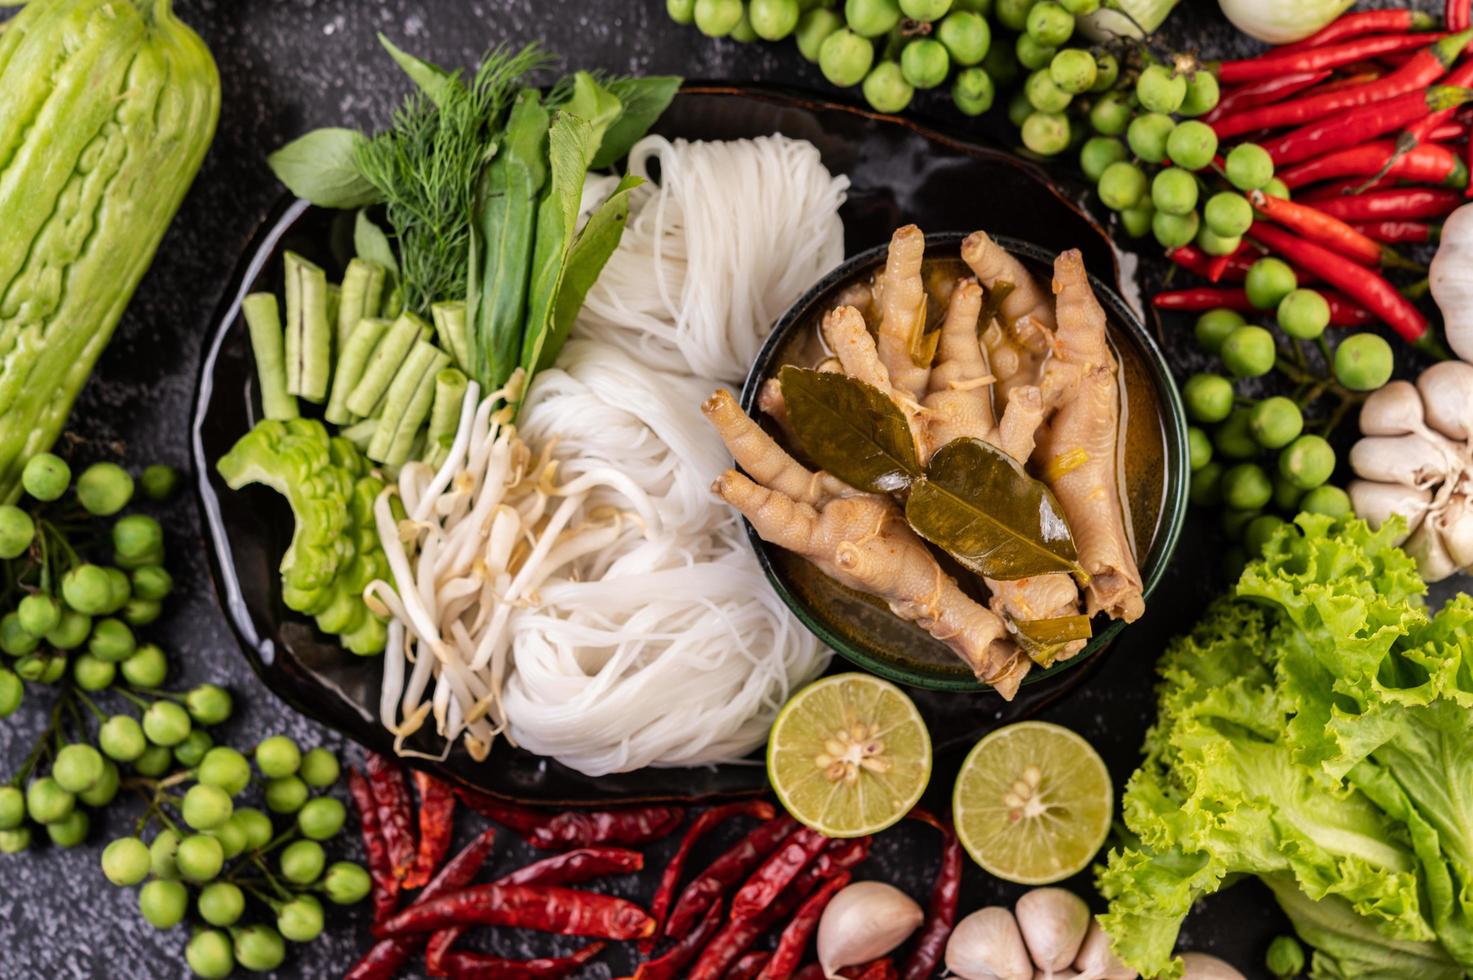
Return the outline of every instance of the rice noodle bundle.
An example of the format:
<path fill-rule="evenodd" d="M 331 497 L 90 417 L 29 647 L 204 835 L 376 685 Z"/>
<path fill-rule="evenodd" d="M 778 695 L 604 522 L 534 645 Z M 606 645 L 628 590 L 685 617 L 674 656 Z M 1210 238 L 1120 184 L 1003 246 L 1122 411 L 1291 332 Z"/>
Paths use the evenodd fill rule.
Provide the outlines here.
<path fill-rule="evenodd" d="M 433 714 L 437 732 L 483 758 L 496 734 L 591 775 L 657 766 L 731 762 L 758 747 L 790 690 L 821 672 L 829 656 L 768 588 L 737 516 L 710 492 L 710 483 L 729 463 L 728 454 L 696 408 L 714 385 L 741 379 L 776 316 L 842 257 L 842 228 L 836 215 L 848 181 L 828 175 L 812 145 L 779 137 L 711 144 L 650 138 L 631 152 L 631 168 L 643 173 L 658 158 L 660 184 L 637 191 L 623 241 L 598 282 L 555 369 L 541 372 L 524 405 L 519 432 L 495 392 L 480 404 L 469 391 L 452 456 L 436 475 L 419 463 L 405 467 L 397 488 L 412 519 L 395 523 L 382 496 L 378 516 L 396 581 L 371 585 L 369 594 L 393 613 L 380 718 L 402 741 Z"/>
<path fill-rule="evenodd" d="M 776 319 L 815 281 L 843 261 L 843 227 L 837 213 L 849 184 L 847 178 L 831 176 L 813 144 L 776 135 L 748 140 L 693 142 L 650 136 L 637 143 L 629 155 L 629 171 L 650 180 L 632 192 L 631 214 L 621 244 L 588 294 L 578 322 L 584 333 L 620 346 L 650 368 L 737 383 L 744 377 Z"/>

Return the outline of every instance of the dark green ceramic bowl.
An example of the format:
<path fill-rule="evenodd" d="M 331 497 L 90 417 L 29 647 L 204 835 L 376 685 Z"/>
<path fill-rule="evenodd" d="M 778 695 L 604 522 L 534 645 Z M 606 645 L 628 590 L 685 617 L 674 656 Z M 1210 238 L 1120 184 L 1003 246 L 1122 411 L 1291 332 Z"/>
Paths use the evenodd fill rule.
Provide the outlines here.
<path fill-rule="evenodd" d="M 1147 602 L 1166 571 L 1185 518 L 1189 472 L 1185 413 L 1165 359 L 1142 323 L 1111 287 L 1092 275 L 1092 286 L 1109 319 L 1111 339 L 1121 363 L 1127 395 L 1127 481 L 1136 541 L 1146 543 L 1141 569 Z M 856 665 L 897 682 L 928 689 L 965 692 L 988 690 L 945 645 L 894 616 L 879 603 L 842 587 L 799 558 L 761 540 L 748 525 L 748 531 L 769 582 L 798 618 L 827 645 Z M 759 386 L 793 356 L 844 287 L 869 276 L 884 263 L 887 245 L 857 253 L 811 288 L 781 318 L 757 357 L 742 391 L 741 404 L 748 413 L 760 419 L 755 403 Z M 1024 680 L 1024 686 L 1047 685 L 1104 650 L 1128 624 L 1096 616 L 1094 637 L 1080 654 L 1045 670 L 1035 670 Z M 1043 283 L 1050 280 L 1055 253 L 1036 245 L 1001 236 L 993 238 L 1026 263 Z M 963 233 L 927 234 L 927 257 L 957 256 Z M 1136 505 L 1136 501 L 1155 501 L 1155 508 Z"/>

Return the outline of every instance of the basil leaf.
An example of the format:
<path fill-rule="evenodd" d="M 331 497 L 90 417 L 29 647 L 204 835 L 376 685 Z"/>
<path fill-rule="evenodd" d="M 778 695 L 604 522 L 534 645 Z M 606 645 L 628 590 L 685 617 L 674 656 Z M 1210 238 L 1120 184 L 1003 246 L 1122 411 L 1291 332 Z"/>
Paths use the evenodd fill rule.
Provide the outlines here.
<path fill-rule="evenodd" d="M 382 194 L 363 177 L 355 162 L 358 147 L 367 142 L 361 133 L 344 128 L 326 128 L 312 131 L 272 153 L 266 161 L 279 180 L 295 194 L 318 206 L 339 209 L 353 209 L 383 202 Z"/>
<path fill-rule="evenodd" d="M 1014 621 L 1018 643 L 1033 661 L 1042 667 L 1049 667 L 1069 643 L 1088 638 L 1093 634 L 1089 616 L 1078 614 L 1047 619 Z"/>
<path fill-rule="evenodd" d="M 626 174 L 610 196 L 595 209 L 574 242 L 555 304 L 552 330 L 543 346 L 536 369 L 543 370 L 551 366 L 565 343 L 588 292 L 619 245 L 629 214 L 629 193 L 644 182 L 642 178 Z"/>
<path fill-rule="evenodd" d="M 355 223 L 354 232 L 354 252 L 357 257 L 374 262 L 383 267 L 388 273 L 391 281 L 396 280 L 399 274 L 397 257 L 387 235 L 369 216 L 366 209 L 359 209 Z"/>
<path fill-rule="evenodd" d="M 590 169 L 604 169 L 627 155 L 631 147 L 643 137 L 671 102 L 683 81 L 680 76 L 648 76 L 644 77 L 614 79 L 608 83 L 608 89 L 623 104 L 622 114 L 606 131 Z"/>
<path fill-rule="evenodd" d="M 958 439 L 947 444 L 931 457 L 924 479 L 915 482 L 906 504 L 906 517 L 915 531 L 977 573 L 994 579 L 1009 580 L 1055 572 L 1083 573 L 1077 562 L 1077 551 L 1061 507 L 1046 485 L 1030 476 L 1017 461 L 999 449 L 978 439 Z"/>
<path fill-rule="evenodd" d="M 843 374 L 814 371 L 789 365 L 782 368 L 779 378 L 788 413 L 801 448 L 814 464 L 851 486 L 867 492 L 888 493 L 902 490 L 922 475 L 913 438 L 905 416 L 889 397 L 874 387 Z"/>
<path fill-rule="evenodd" d="M 447 101 L 458 90 L 464 87 L 456 74 L 405 52 L 392 43 L 384 34 L 378 33 L 378 40 L 397 64 L 436 107 L 443 108 Z"/>

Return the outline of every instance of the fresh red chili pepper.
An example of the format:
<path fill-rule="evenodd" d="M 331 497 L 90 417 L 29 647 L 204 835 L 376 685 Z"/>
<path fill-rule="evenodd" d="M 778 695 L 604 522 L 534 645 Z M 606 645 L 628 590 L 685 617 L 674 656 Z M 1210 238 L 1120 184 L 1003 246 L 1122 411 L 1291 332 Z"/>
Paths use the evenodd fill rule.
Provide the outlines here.
<path fill-rule="evenodd" d="M 622 940 L 644 938 L 653 928 L 653 923 L 643 909 L 631 902 L 612 896 L 551 886 L 514 886 L 486 884 L 466 888 L 414 906 L 401 912 L 384 925 L 384 934 L 394 936 L 433 932 L 459 925 L 488 925 L 524 928 L 560 934 Z"/>
<path fill-rule="evenodd" d="M 728 820 L 740 816 L 748 816 L 770 821 L 776 812 L 770 803 L 759 800 L 737 802 L 714 807 L 704 811 L 691 823 L 683 837 L 676 852 L 666 865 L 649 911 L 658 928 L 663 926 L 690 852 L 699 840 L 716 827 Z M 646 940 L 646 953 L 653 944 L 651 940 Z"/>
<path fill-rule="evenodd" d="M 1466 28 L 1469 24 L 1469 15 L 1470 7 L 1469 0 L 1446 0 L 1444 10 L 1444 23 L 1452 30 L 1460 30 Z"/>
<path fill-rule="evenodd" d="M 1246 293 L 1242 288 L 1210 287 L 1192 287 L 1186 289 L 1158 292 L 1152 298 L 1152 304 L 1156 309 L 1193 312 L 1222 308 L 1232 309 L 1241 312 L 1251 312 L 1256 309 L 1248 300 Z"/>
<path fill-rule="evenodd" d="M 1330 325 L 1348 328 L 1369 326 L 1376 321 L 1375 316 L 1362 306 L 1342 294 L 1321 288 L 1316 289 L 1326 300 L 1330 308 Z"/>
<path fill-rule="evenodd" d="M 1455 125 L 1455 116 L 1459 113 L 1459 108 L 1448 108 L 1433 112 L 1424 117 L 1409 124 L 1403 132 L 1406 140 L 1410 145 L 1455 139 L 1466 127 Z M 1473 60 L 1466 59 L 1453 68 L 1441 84 L 1466 87 L 1473 84 Z M 1433 136 L 1448 125 L 1454 126 L 1451 135 Z"/>
<path fill-rule="evenodd" d="M 1443 217 L 1460 204 L 1462 195 L 1454 190 L 1431 188 L 1395 188 L 1368 192 L 1357 195 L 1344 195 L 1327 199 L 1317 199 L 1313 202 L 1318 209 L 1348 222 L 1383 220 L 1416 220 Z"/>
<path fill-rule="evenodd" d="M 413 779 L 420 798 L 419 819 L 419 845 L 414 863 L 405 877 L 403 885 L 404 889 L 418 889 L 428 882 L 447 854 L 451 842 L 455 797 L 449 786 L 420 770 L 413 770 Z"/>
<path fill-rule="evenodd" d="M 1211 124 L 1220 140 L 1259 130 L 1299 125 L 1323 119 L 1331 114 L 1379 102 L 1410 92 L 1423 90 L 1444 75 L 1473 36 L 1473 31 L 1444 37 L 1416 54 L 1404 65 L 1388 75 L 1363 85 L 1316 92 L 1295 99 L 1262 106 L 1232 115 L 1225 115 Z M 1335 120 L 1342 124 L 1348 121 L 1341 115 Z"/>
<path fill-rule="evenodd" d="M 449 975 L 461 980 L 540 980 L 566 977 L 600 954 L 607 945 L 603 942 L 596 942 L 586 946 L 569 956 L 528 960 L 512 960 L 477 952 L 460 951 L 451 953 L 446 962 Z"/>
<path fill-rule="evenodd" d="M 1211 272 L 1214 257 L 1209 256 L 1194 245 L 1189 244 L 1170 249 L 1166 253 L 1168 258 L 1174 263 L 1204 278 L 1209 278 Z"/>
<path fill-rule="evenodd" d="M 1276 198 L 1257 190 L 1250 192 L 1250 198 L 1256 210 L 1270 220 L 1315 242 L 1336 253 L 1368 267 L 1399 266 L 1406 264 L 1394 251 L 1364 235 L 1342 220 L 1326 213 L 1315 206 Z"/>
<path fill-rule="evenodd" d="M 1234 112 L 1277 102 L 1327 79 L 1333 74 L 1327 70 L 1311 72 L 1297 72 L 1266 78 L 1227 90 L 1221 97 L 1218 104 L 1201 119 L 1210 124 Z"/>
<path fill-rule="evenodd" d="M 716 934 L 721 927 L 723 919 L 724 903 L 718 899 L 710 907 L 698 926 L 680 939 L 658 958 L 646 961 L 637 968 L 632 980 L 676 980 L 685 968 Z"/>
<path fill-rule="evenodd" d="M 1441 225 L 1410 221 L 1376 221 L 1356 224 L 1354 227 L 1372 239 L 1387 244 L 1419 244 L 1436 242 L 1440 239 Z"/>
<path fill-rule="evenodd" d="M 412 824 L 412 807 L 403 771 L 397 764 L 377 753 L 369 752 L 367 756 L 367 779 L 372 791 L 380 829 L 389 853 L 394 875 L 402 880 L 414 866 L 417 850 Z"/>
<path fill-rule="evenodd" d="M 1392 34 L 1434 30 L 1438 24 L 1436 18 L 1422 11 L 1406 9 L 1386 9 L 1348 13 L 1339 17 L 1307 38 L 1274 48 L 1275 53 L 1302 51 L 1369 34 Z M 1451 25 L 1445 25 L 1450 30 L 1459 29 Z"/>
<path fill-rule="evenodd" d="M 1463 104 L 1473 98 L 1473 90 L 1463 87 L 1437 85 L 1410 92 L 1367 105 L 1346 117 L 1332 117 L 1316 120 L 1275 139 L 1261 144 L 1279 168 L 1313 158 L 1333 150 L 1355 145 L 1378 136 L 1401 129 L 1430 113 Z"/>
<path fill-rule="evenodd" d="M 773 955 L 768 951 L 752 951 L 743 955 L 725 975 L 725 980 L 752 980 L 761 974 Z"/>
<path fill-rule="evenodd" d="M 735 894 L 731 904 L 731 916 L 738 920 L 750 918 L 769 906 L 830 841 L 826 836 L 804 826 L 795 831 L 751 875 Z"/>
<path fill-rule="evenodd" d="M 1214 283 L 1221 281 L 1229 269 L 1233 267 L 1235 261 L 1254 252 L 1252 247 L 1242 242 L 1233 252 L 1218 256 L 1214 256 L 1209 259 L 1207 274 L 1207 278 Z"/>
<path fill-rule="evenodd" d="M 773 852 L 797 825 L 791 817 L 782 814 L 758 826 L 733 847 L 719 857 L 704 871 L 689 883 L 681 893 L 665 925 L 665 934 L 672 938 L 680 938 L 692 928 L 706 909 L 755 869 L 769 854 Z"/>
<path fill-rule="evenodd" d="M 1352 176 L 1372 177 L 1379 176 L 1458 188 L 1468 186 L 1468 170 L 1454 152 L 1434 143 L 1422 143 L 1404 151 L 1393 140 L 1378 140 L 1339 150 L 1287 168 L 1277 174 L 1291 190 L 1324 180 Z"/>
<path fill-rule="evenodd" d="M 609 875 L 630 873 L 642 870 L 644 859 L 640 852 L 621 848 L 586 848 L 552 856 L 533 863 L 497 879 L 493 884 L 517 886 L 542 886 L 578 884 Z M 436 931 L 429 941 L 426 956 L 427 972 L 432 976 L 446 975 L 448 953 L 468 928 L 460 926 Z"/>
<path fill-rule="evenodd" d="M 347 781 L 349 792 L 357 811 L 372 885 L 373 924 L 376 928 L 394 913 L 402 880 L 394 873 L 393 863 L 383 834 L 375 798 L 369 782 L 356 767 L 349 767 Z"/>
<path fill-rule="evenodd" d="M 436 875 L 416 898 L 413 904 L 417 905 L 468 886 L 490 855 L 495 842 L 495 830 L 486 829 L 440 869 Z M 348 972 L 345 980 L 387 980 L 396 975 L 415 950 L 417 940 L 410 938 L 380 939 Z"/>
<path fill-rule="evenodd" d="M 1419 138 L 1418 142 L 1441 144 L 1459 141 L 1468 135 L 1467 129 L 1461 122 L 1453 121 L 1441 121 Z"/>
<path fill-rule="evenodd" d="M 1284 74 L 1331 69 L 1381 55 L 1423 46 L 1428 42 L 1425 34 L 1410 33 L 1360 38 L 1343 43 L 1327 45 L 1301 51 L 1272 51 L 1254 58 L 1221 62 L 1215 70 L 1220 83 L 1231 85 Z"/>
<path fill-rule="evenodd" d="M 781 934 L 774 952 L 761 973 L 761 980 L 788 980 L 799 965 L 824 911 L 832 897 L 852 879 L 848 872 L 841 872 L 827 880 L 800 905 Z"/>
<path fill-rule="evenodd" d="M 1393 178 L 1378 178 L 1374 180 L 1363 178 L 1346 178 L 1340 180 L 1330 181 L 1295 194 L 1295 199 L 1302 203 L 1318 203 L 1325 200 L 1361 194 L 1376 190 L 1386 190 L 1398 185 Z"/>
<path fill-rule="evenodd" d="M 1267 222 L 1256 222 L 1247 233 L 1273 251 L 1312 272 L 1329 284 L 1341 290 L 1375 314 L 1407 341 L 1416 344 L 1427 336 L 1427 322 L 1419 311 L 1379 275 L 1315 243 L 1303 240 Z"/>
<path fill-rule="evenodd" d="M 911 817 L 929 824 L 943 835 L 941 864 L 933 883 L 925 921 L 904 963 L 901 973 L 902 980 L 930 980 L 939 964 L 956 921 L 962 873 L 961 847 L 952 828 L 927 811 L 917 808 L 911 812 Z"/>
<path fill-rule="evenodd" d="M 689 973 L 688 980 L 716 980 L 724 975 L 734 961 L 752 946 L 757 939 L 777 923 L 790 918 L 801 903 L 826 880 L 810 868 L 794 879 L 791 887 L 756 915 L 745 919 L 730 918 L 725 926 L 702 952 Z M 836 876 L 847 880 L 850 876 L 847 871 L 836 871 Z"/>

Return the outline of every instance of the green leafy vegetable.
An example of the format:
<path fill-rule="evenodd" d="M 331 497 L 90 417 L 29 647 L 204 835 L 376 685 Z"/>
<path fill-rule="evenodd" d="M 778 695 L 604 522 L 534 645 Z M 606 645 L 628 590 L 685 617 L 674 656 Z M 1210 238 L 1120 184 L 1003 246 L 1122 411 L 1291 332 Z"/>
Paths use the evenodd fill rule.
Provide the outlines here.
<path fill-rule="evenodd" d="M 324 128 L 307 133 L 268 156 L 267 162 L 279 180 L 293 193 L 320 207 L 350 209 L 376 204 L 384 200 L 384 194 L 359 171 L 357 159 L 367 139 L 356 131 L 339 128 Z"/>
<path fill-rule="evenodd" d="M 1159 717 L 1147 740 L 1145 761 L 1129 782 L 1124 800 L 1125 821 L 1140 843 L 1112 854 L 1098 884 L 1112 904 L 1102 921 L 1124 959 L 1147 976 L 1172 974 L 1171 951 L 1182 919 L 1194 901 L 1245 873 L 1265 876 L 1296 923 L 1301 937 L 1317 947 L 1314 976 L 1459 976 L 1473 963 L 1470 899 L 1473 885 L 1473 713 L 1473 600 L 1462 595 L 1429 617 L 1415 563 L 1391 543 L 1405 527 L 1396 519 L 1374 533 L 1363 523 L 1302 514 L 1296 528 L 1283 528 L 1237 583 L 1238 601 L 1220 600 L 1191 635 L 1174 642 L 1162 660 Z"/>
<path fill-rule="evenodd" d="M 381 33 L 377 36 L 381 44 L 404 72 L 435 106 L 442 108 L 453 99 L 465 91 L 457 73 L 448 71 L 401 50 Z"/>
<path fill-rule="evenodd" d="M 602 169 L 610 166 L 626 155 L 634 144 L 643 137 L 668 106 L 679 89 L 683 79 L 676 76 L 649 76 L 643 77 L 611 79 L 606 87 L 623 104 L 622 114 L 608 127 L 590 169 Z"/>
<path fill-rule="evenodd" d="M 365 210 L 360 210 L 356 218 L 354 230 L 354 244 L 355 254 L 359 257 L 376 263 L 386 270 L 391 281 L 398 278 L 399 272 L 397 258 L 386 233 L 374 223 Z"/>
<path fill-rule="evenodd" d="M 906 517 L 918 534 L 942 548 L 971 570 L 995 579 L 1008 580 L 1055 572 L 1082 572 L 1068 524 L 1056 499 L 1043 483 L 1030 477 L 1016 460 L 990 444 L 977 439 L 958 439 L 947 444 L 934 454 L 926 467 L 925 479 L 914 484 L 906 505 Z"/>
<path fill-rule="evenodd" d="M 849 485 L 868 492 L 889 493 L 905 489 L 922 475 L 914 440 L 905 417 L 889 397 L 872 386 L 838 372 L 820 372 L 788 365 L 782 368 L 778 378 L 799 445 L 812 462 Z"/>

